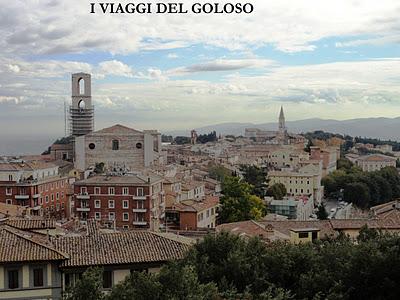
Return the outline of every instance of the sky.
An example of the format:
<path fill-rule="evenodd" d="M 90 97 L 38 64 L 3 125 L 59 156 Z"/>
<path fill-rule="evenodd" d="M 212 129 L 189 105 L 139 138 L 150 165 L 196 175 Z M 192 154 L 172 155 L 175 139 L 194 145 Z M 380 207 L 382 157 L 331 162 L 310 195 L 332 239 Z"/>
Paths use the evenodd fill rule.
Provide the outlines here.
<path fill-rule="evenodd" d="M 323 0 L 278 0 L 243 0 L 254 5 L 254 13 L 237 15 L 153 14 L 90 14 L 89 2 L 100 2 L 93 0 L 0 0 L 0 144 L 7 138 L 55 136 L 64 136 L 64 102 L 70 105 L 71 73 L 87 72 L 92 74 L 92 89 L 96 130 L 118 123 L 139 129 L 156 129 L 164 131 L 193 128 L 226 122 L 244 122 L 263 123 L 277 121 L 280 105 L 284 106 L 287 121 L 314 118 L 347 119 L 365 117 L 399 117 L 400 103 L 400 1 L 396 0 Z M 189 6 L 194 1 L 182 1 Z"/>

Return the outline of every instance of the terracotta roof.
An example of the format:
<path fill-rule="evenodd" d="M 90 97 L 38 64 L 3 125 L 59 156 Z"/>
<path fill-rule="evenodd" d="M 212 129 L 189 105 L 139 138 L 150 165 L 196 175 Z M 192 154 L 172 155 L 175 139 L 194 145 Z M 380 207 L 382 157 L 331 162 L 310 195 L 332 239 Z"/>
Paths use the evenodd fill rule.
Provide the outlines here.
<path fill-rule="evenodd" d="M 394 157 L 384 155 L 380 154 L 371 154 L 373 155 L 368 155 L 360 157 L 356 160 L 365 161 L 396 161 L 396 158 Z"/>
<path fill-rule="evenodd" d="M 5 223 L 5 224 L 10 226 L 16 228 L 24 230 L 48 229 L 52 229 L 56 228 L 56 224 L 55 220 L 45 219 L 30 219 L 17 218 L 13 219 L 8 219 Z"/>
<path fill-rule="evenodd" d="M 217 196 L 206 196 L 204 200 L 200 201 L 192 200 L 183 201 L 179 203 L 176 203 L 172 205 L 173 210 L 183 211 L 196 212 L 200 212 L 205 210 L 216 206 L 219 205 L 219 197 Z"/>
<path fill-rule="evenodd" d="M 174 259 L 181 259 L 190 246 L 187 244 L 170 239 L 148 231 L 126 231 L 128 232 L 108 233 L 98 233 L 94 235 L 84 236 L 59 237 L 52 240 L 56 249 L 69 254 L 69 259 L 62 263 L 62 267 L 69 267 L 84 266 L 139 263 L 162 262 Z"/>
<path fill-rule="evenodd" d="M 39 261 L 62 260 L 66 259 L 68 257 L 66 255 L 48 246 L 33 240 L 27 236 L 24 235 L 17 232 L 12 229 L 5 226 L 0 227 L 0 263 L 20 262 L 29 261 Z"/>
<path fill-rule="evenodd" d="M 347 229 L 359 229 L 365 225 L 366 225 L 370 228 L 383 229 L 400 229 L 400 223 L 395 220 L 387 219 L 369 219 L 371 220 L 363 219 L 342 219 L 344 220 L 339 219 L 335 220 L 335 219 L 330 220 L 330 221 L 332 225 L 332 228 L 336 230 Z"/>
<path fill-rule="evenodd" d="M 329 221 L 330 220 L 308 221 L 298 221 L 287 220 L 283 221 L 259 221 L 259 223 L 265 225 L 265 226 L 269 225 L 273 227 L 277 231 L 283 234 L 290 236 L 290 231 L 294 229 L 317 228 L 320 230 L 320 235 L 321 237 L 334 235 L 335 233 Z"/>

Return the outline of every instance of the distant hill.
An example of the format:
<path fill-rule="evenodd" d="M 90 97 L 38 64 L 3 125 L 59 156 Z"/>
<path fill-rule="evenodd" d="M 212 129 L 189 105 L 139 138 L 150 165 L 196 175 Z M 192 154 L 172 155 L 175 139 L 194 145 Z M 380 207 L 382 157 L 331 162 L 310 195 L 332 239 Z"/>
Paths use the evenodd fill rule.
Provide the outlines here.
<path fill-rule="evenodd" d="M 317 118 L 286 122 L 289 131 L 295 133 L 299 133 L 317 130 L 321 130 L 332 133 L 347 134 L 351 136 L 358 136 L 400 141 L 400 117 L 396 118 L 364 118 L 345 120 L 321 119 Z M 253 127 L 268 130 L 276 130 L 279 124 L 275 123 L 265 123 L 261 124 L 245 123 L 221 123 L 223 124 L 210 125 L 194 129 L 200 134 L 208 133 L 214 130 L 219 134 L 225 134 L 244 135 L 245 128 Z M 164 132 L 167 134 L 175 135 L 183 135 L 190 136 L 189 129 L 185 131 L 181 130 L 168 132 Z"/>

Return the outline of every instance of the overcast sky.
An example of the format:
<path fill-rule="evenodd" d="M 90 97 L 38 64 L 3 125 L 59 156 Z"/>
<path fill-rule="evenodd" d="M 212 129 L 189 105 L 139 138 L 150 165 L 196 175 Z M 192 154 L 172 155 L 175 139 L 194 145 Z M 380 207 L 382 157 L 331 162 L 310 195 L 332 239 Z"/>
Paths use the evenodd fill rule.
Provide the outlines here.
<path fill-rule="evenodd" d="M 63 102 L 70 102 L 70 77 L 73 72 L 88 72 L 93 74 L 93 96 L 96 114 L 96 129 L 119 122 L 138 129 L 157 129 L 162 130 L 185 129 L 225 122 L 250 122 L 259 123 L 276 121 L 280 105 L 284 104 L 287 120 L 295 120 L 315 117 L 341 119 L 376 116 L 399 117 L 400 96 L 400 1 L 396 0 L 332 0 L 328 1 L 314 0 L 253 0 L 254 12 L 249 15 L 111 15 L 89 14 L 89 0 L 0 0 L 0 137 L 12 135 L 64 135 Z M 183 1 L 189 5 L 192 1 Z"/>

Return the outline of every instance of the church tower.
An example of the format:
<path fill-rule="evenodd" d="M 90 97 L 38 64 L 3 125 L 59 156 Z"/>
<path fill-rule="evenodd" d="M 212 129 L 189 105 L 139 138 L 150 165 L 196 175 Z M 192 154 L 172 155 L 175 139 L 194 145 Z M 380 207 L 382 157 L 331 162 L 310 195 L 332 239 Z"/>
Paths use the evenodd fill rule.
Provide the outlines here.
<path fill-rule="evenodd" d="M 279 121 L 278 136 L 277 134 L 279 144 L 281 144 L 285 145 L 289 144 L 289 139 L 286 126 L 285 123 L 285 119 L 283 110 L 283 106 L 281 106 L 279 117 Z"/>
<path fill-rule="evenodd" d="M 281 108 L 279 118 L 279 131 L 281 131 L 286 130 L 285 121 L 284 113 L 283 110 L 283 106 L 281 106 Z"/>
<path fill-rule="evenodd" d="M 91 75 L 86 73 L 76 73 L 72 75 L 72 104 L 70 107 L 70 134 L 73 136 L 78 136 L 85 135 L 89 133 L 93 132 L 94 126 L 94 108 L 92 104 L 91 91 Z"/>

